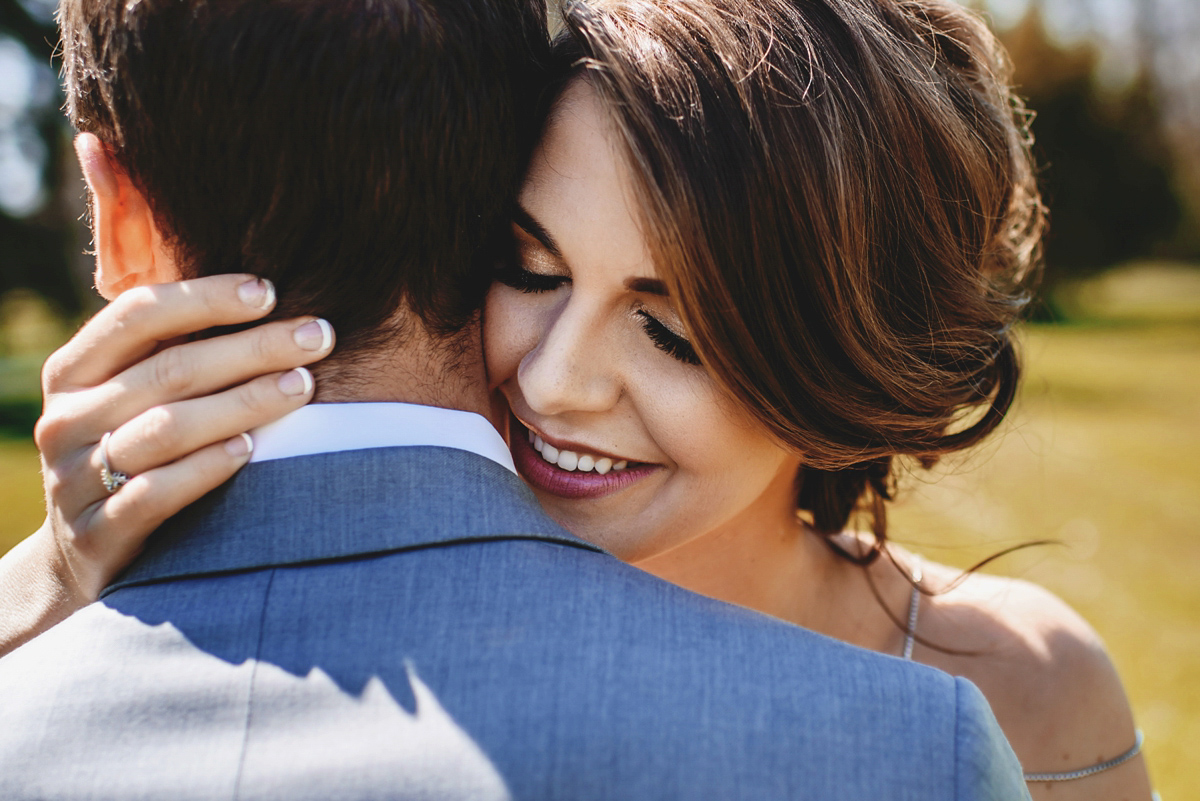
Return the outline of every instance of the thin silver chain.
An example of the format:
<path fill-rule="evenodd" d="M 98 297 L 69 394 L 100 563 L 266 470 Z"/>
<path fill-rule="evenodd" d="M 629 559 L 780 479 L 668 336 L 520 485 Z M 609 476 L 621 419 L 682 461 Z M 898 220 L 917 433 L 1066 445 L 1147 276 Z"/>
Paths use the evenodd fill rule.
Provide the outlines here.
<path fill-rule="evenodd" d="M 1080 770 L 1060 773 L 1024 773 L 1025 782 L 1044 782 L 1067 781 L 1083 778 L 1105 771 L 1120 765 L 1132 759 L 1139 754 L 1142 748 L 1144 739 L 1143 732 L 1138 729 L 1135 743 L 1129 750 L 1114 758 Z"/>
<path fill-rule="evenodd" d="M 920 557 L 915 557 L 912 568 L 911 579 L 912 586 L 902 658 L 908 661 L 912 661 L 912 655 L 915 642 L 915 635 L 919 612 L 920 592 L 918 588 L 923 578 L 923 571 Z"/>
<path fill-rule="evenodd" d="M 1129 750 L 1112 759 L 1075 771 L 1052 773 L 1024 773 L 1025 782 L 1050 782 L 1069 781 L 1084 778 L 1116 767 L 1132 759 L 1141 752 L 1144 740 L 1143 731 L 1137 730 L 1135 743 Z M 914 560 L 910 579 L 913 585 L 910 597 L 907 624 L 902 655 L 905 660 L 911 661 L 915 640 L 921 594 L 919 586 L 923 578 L 923 573 L 920 557 Z"/>

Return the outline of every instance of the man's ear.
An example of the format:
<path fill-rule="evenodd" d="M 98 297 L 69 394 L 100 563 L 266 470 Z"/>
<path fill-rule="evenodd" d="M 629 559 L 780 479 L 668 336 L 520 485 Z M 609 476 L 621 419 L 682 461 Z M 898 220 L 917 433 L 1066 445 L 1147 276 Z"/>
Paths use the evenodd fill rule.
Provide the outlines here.
<path fill-rule="evenodd" d="M 91 195 L 92 209 L 92 229 L 96 257 L 95 284 L 102 297 L 111 300 L 127 289 L 137 286 L 179 280 L 180 272 L 159 231 L 147 200 L 101 141 L 94 134 L 82 133 L 75 138 L 75 150 Z"/>

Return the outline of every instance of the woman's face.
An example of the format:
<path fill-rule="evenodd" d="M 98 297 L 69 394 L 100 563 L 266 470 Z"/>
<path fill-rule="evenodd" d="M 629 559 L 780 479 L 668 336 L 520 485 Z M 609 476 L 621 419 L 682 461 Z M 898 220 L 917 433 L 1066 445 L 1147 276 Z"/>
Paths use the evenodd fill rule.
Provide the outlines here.
<path fill-rule="evenodd" d="M 544 134 L 520 196 L 515 231 L 518 241 L 518 264 L 505 269 L 487 298 L 484 335 L 490 386 L 502 393 L 511 409 L 509 434 L 517 467 L 550 515 L 570 530 L 631 562 L 649 558 L 695 537 L 750 523 L 766 509 L 792 509 L 792 480 L 799 463 L 724 397 L 695 356 L 652 262 L 637 222 L 629 174 L 597 95 L 586 83 L 577 80 L 566 92 Z"/>

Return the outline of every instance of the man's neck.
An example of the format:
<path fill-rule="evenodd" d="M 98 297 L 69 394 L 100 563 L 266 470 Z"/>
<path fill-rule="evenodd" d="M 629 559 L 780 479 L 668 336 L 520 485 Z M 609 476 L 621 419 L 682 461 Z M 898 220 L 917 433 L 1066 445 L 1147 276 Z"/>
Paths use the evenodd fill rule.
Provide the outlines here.
<path fill-rule="evenodd" d="M 315 401 L 319 403 L 348 402 L 403 402 L 478 413 L 491 420 L 491 413 L 479 326 L 475 325 L 449 339 L 433 337 L 420 325 L 406 326 L 396 345 L 385 345 L 345 362 L 337 361 L 336 356 L 313 367 L 317 385 Z"/>

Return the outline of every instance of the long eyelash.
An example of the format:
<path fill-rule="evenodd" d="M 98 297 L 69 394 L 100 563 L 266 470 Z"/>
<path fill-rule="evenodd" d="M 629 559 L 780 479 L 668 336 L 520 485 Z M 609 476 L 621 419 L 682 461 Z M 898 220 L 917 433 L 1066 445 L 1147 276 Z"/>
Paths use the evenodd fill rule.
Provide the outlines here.
<path fill-rule="evenodd" d="M 685 339 L 677 335 L 662 323 L 644 310 L 640 310 L 636 313 L 643 319 L 643 326 L 647 334 L 658 348 L 679 361 L 692 365 L 700 365 L 701 362 L 692 345 Z"/>
<path fill-rule="evenodd" d="M 535 273 L 525 269 L 514 263 L 503 263 L 498 265 L 495 277 L 501 283 L 525 293 L 538 293 L 552 291 L 559 288 L 570 280 L 567 276 L 549 275 Z"/>

